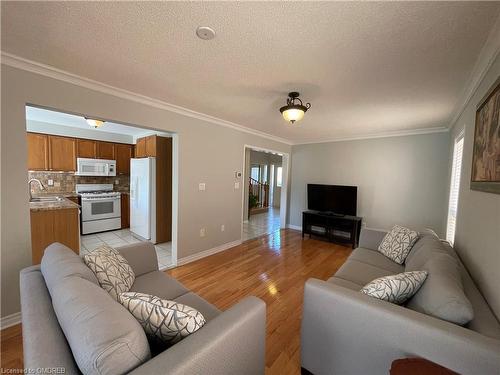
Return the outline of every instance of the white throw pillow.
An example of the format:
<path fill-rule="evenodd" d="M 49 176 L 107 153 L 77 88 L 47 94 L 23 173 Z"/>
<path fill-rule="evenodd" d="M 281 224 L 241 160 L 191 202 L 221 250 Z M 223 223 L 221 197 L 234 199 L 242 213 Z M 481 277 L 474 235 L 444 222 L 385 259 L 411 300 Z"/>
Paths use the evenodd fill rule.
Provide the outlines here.
<path fill-rule="evenodd" d="M 361 292 L 367 295 L 396 304 L 402 304 L 413 296 L 420 288 L 426 279 L 428 274 L 427 271 L 410 271 L 394 275 L 377 278 L 366 285 L 361 290 Z"/>
<path fill-rule="evenodd" d="M 200 312 L 193 308 L 174 301 L 164 300 L 152 295 L 134 292 L 129 292 L 119 294 L 119 302 L 128 309 L 141 325 L 149 337 L 166 344 L 174 344 L 198 330 L 207 322 Z"/>
<path fill-rule="evenodd" d="M 411 249 L 417 240 L 420 233 L 398 225 L 395 225 L 386 235 L 383 239 L 378 248 L 378 251 L 398 264 L 403 264 Z"/>
<path fill-rule="evenodd" d="M 132 286 L 135 280 L 135 274 L 128 262 L 118 251 L 106 245 L 104 245 L 97 248 L 88 254 L 84 255 L 84 262 L 92 271 L 96 276 L 101 287 L 109 293 L 114 299 L 118 300 L 118 295 L 124 292 L 128 292 Z"/>

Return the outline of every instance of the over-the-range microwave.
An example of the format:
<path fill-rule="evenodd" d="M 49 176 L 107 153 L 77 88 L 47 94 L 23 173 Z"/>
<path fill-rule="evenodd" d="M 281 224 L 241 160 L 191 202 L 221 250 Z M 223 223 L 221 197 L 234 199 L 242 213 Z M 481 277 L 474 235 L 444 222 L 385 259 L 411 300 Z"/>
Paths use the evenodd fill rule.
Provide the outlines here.
<path fill-rule="evenodd" d="M 93 159 L 89 158 L 77 158 L 77 170 L 75 175 L 82 176 L 116 176 L 116 160 Z"/>

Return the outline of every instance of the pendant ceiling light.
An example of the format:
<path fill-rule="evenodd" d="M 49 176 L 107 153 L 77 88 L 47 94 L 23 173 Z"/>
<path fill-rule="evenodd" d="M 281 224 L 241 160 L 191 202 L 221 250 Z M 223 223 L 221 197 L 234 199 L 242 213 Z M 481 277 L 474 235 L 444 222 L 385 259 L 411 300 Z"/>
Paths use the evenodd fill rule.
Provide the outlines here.
<path fill-rule="evenodd" d="M 86 121 L 90 126 L 94 128 L 98 128 L 102 126 L 105 122 L 105 121 L 94 119 L 89 118 L 85 118 Z"/>
<path fill-rule="evenodd" d="M 299 92 L 289 92 L 287 100 L 287 105 L 280 108 L 280 112 L 281 112 L 285 120 L 293 124 L 297 121 L 301 120 L 304 116 L 305 112 L 312 106 L 309 102 L 304 105 L 301 99 L 299 99 Z"/>

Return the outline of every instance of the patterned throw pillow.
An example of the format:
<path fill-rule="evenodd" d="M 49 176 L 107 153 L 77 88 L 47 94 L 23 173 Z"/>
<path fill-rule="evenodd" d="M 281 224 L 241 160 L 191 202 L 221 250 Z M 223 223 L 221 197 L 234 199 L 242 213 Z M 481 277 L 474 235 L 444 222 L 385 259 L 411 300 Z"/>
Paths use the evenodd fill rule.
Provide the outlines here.
<path fill-rule="evenodd" d="M 168 344 L 174 344 L 198 330 L 207 322 L 201 313 L 195 309 L 174 301 L 164 300 L 152 295 L 134 292 L 129 292 L 119 294 L 119 302 L 129 310 L 142 326 L 145 331 L 147 336 L 157 341 Z"/>
<path fill-rule="evenodd" d="M 379 252 L 399 264 L 403 264 L 411 249 L 417 240 L 420 233 L 398 225 L 395 225 L 386 235 L 383 239 L 378 248 Z"/>
<path fill-rule="evenodd" d="M 361 289 L 361 292 L 367 295 L 396 304 L 402 304 L 413 296 L 419 289 L 427 278 L 427 271 L 410 271 L 394 275 L 377 278 L 366 285 Z"/>
<path fill-rule="evenodd" d="M 106 245 L 104 245 L 97 248 L 88 254 L 84 255 L 84 262 L 92 271 L 96 276 L 101 287 L 109 293 L 114 298 L 118 301 L 118 295 L 123 292 L 128 292 L 132 286 L 135 280 L 135 274 L 128 262 L 118 251 Z"/>

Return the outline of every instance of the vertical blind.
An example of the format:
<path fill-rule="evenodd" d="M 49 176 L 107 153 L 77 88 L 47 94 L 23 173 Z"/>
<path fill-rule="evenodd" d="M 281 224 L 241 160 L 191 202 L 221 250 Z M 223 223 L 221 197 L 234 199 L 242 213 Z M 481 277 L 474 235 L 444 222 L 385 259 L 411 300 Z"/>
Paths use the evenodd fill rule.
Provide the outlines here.
<path fill-rule="evenodd" d="M 463 150 L 464 137 L 462 132 L 455 140 L 453 155 L 453 160 L 451 178 L 449 198 L 448 215 L 447 224 L 446 239 L 453 245 L 455 237 L 456 221 L 459 195 L 461 170 Z"/>

